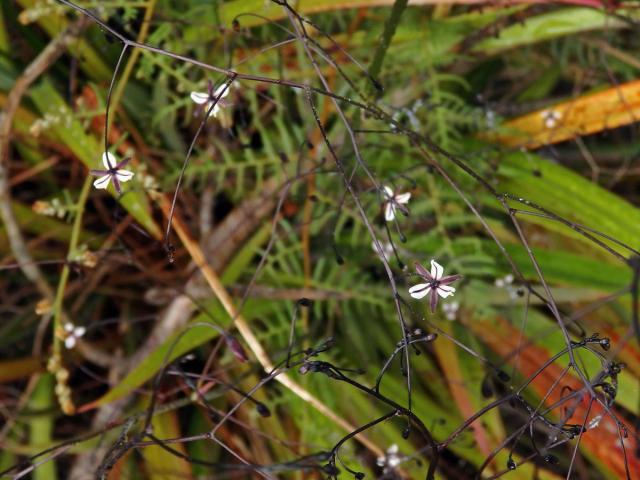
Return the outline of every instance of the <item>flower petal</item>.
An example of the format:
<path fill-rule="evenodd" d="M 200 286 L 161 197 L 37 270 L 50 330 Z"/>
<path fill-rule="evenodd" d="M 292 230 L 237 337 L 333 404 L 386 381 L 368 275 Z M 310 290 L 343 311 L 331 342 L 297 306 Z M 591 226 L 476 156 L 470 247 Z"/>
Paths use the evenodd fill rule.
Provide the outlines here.
<path fill-rule="evenodd" d="M 135 173 L 127 170 L 117 170 L 116 175 L 119 181 L 124 182 L 130 181 L 133 177 Z"/>
<path fill-rule="evenodd" d="M 431 263 L 431 274 L 434 278 L 435 280 L 439 280 L 442 278 L 443 272 L 443 267 L 434 260 L 432 258 Z"/>
<path fill-rule="evenodd" d="M 209 99 L 209 95 L 207 93 L 199 92 L 191 92 L 190 96 L 192 100 L 193 101 L 197 104 L 201 105 L 206 103 Z"/>
<path fill-rule="evenodd" d="M 431 286 L 427 282 L 422 284 L 418 284 L 413 286 L 409 289 L 409 293 L 411 297 L 418 299 L 424 298 L 429 292 L 431 290 Z"/>
<path fill-rule="evenodd" d="M 94 187 L 98 189 L 106 189 L 108 186 L 112 175 L 108 174 L 96 179 L 93 183 Z"/>
<path fill-rule="evenodd" d="M 387 202 L 385 206 L 385 220 L 388 221 L 393 221 L 395 217 L 395 207 L 391 202 Z"/>
<path fill-rule="evenodd" d="M 418 274 L 426 279 L 427 280 L 432 282 L 433 278 L 428 270 L 418 262 L 415 262 L 415 268 Z"/>
<path fill-rule="evenodd" d="M 131 157 L 126 157 L 116 165 L 115 166 L 114 168 L 117 170 L 122 169 L 131 161 Z"/>
<path fill-rule="evenodd" d="M 74 326 L 72 323 L 68 322 L 66 322 L 63 326 L 64 330 L 68 332 L 72 332 L 74 330 Z"/>
<path fill-rule="evenodd" d="M 117 175 L 114 175 L 112 178 L 114 187 L 118 195 L 119 195 L 122 193 L 121 184 L 119 180 Z"/>
<path fill-rule="evenodd" d="M 383 189 L 385 194 L 388 199 L 390 199 L 394 197 L 394 193 L 390 186 L 384 186 Z"/>
<path fill-rule="evenodd" d="M 75 346 L 76 342 L 76 337 L 72 335 L 71 335 L 64 339 L 64 344 L 67 349 L 71 349 Z"/>
<path fill-rule="evenodd" d="M 456 289 L 453 287 L 445 285 L 440 285 L 436 288 L 438 295 L 439 295 L 443 298 L 454 295 Z"/>
<path fill-rule="evenodd" d="M 401 204 L 405 204 L 409 202 L 411 195 L 410 191 L 405 193 L 396 195 L 395 200 L 396 202 Z"/>
<path fill-rule="evenodd" d="M 73 335 L 77 338 L 82 337 L 86 332 L 86 328 L 83 326 L 78 326 L 80 327 L 76 327 L 73 331 Z"/>
<path fill-rule="evenodd" d="M 458 274 L 454 275 L 452 275 L 441 278 L 439 281 L 441 285 L 447 285 L 456 281 L 462 278 L 462 275 Z"/>
<path fill-rule="evenodd" d="M 215 98 L 219 98 L 217 97 L 220 96 L 220 99 L 225 98 L 229 93 L 230 89 L 230 85 L 224 84 L 223 84 L 215 90 L 214 95 Z"/>
<path fill-rule="evenodd" d="M 114 168 L 118 162 L 116 158 L 113 154 L 109 152 L 106 152 L 102 154 L 102 162 L 106 170 L 110 170 Z"/>
<path fill-rule="evenodd" d="M 434 288 L 431 290 L 430 303 L 430 309 L 432 313 L 435 313 L 436 311 L 438 300 L 438 296 Z"/>

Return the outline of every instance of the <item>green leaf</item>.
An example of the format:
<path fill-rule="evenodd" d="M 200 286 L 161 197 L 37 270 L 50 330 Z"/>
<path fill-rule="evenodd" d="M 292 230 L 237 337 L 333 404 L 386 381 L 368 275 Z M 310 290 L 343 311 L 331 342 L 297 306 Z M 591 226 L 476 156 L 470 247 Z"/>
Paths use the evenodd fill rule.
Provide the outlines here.
<path fill-rule="evenodd" d="M 499 169 L 499 191 L 510 193 L 535 203 L 559 216 L 574 222 L 599 231 L 616 239 L 636 249 L 640 248 L 640 211 L 630 203 L 566 168 L 530 154 L 517 152 L 506 155 Z M 517 219 L 537 224 L 568 237 L 578 239 L 594 248 L 598 248 L 591 240 L 560 222 L 529 215 L 519 214 Z M 628 251 L 601 237 L 595 236 L 615 250 L 626 256 L 631 255 Z M 535 209 L 516 202 L 510 202 L 514 207 L 530 211 Z M 605 260 L 612 257 L 606 255 Z"/>
<path fill-rule="evenodd" d="M 125 396 L 143 384 L 155 375 L 162 367 L 166 362 L 170 362 L 219 335 L 214 329 L 203 326 L 192 326 L 180 337 L 180 332 L 173 334 L 156 349 L 146 357 L 116 386 L 94 403 L 96 405 L 102 405 L 121 398 Z"/>
<path fill-rule="evenodd" d="M 606 292 L 613 292 L 624 288 L 630 284 L 632 273 L 631 269 L 622 264 L 612 264 L 590 257 L 566 251 L 533 248 L 533 252 L 546 280 L 552 284 L 569 285 L 589 288 Z M 526 278 L 536 280 L 538 276 L 523 245 L 505 245 L 506 249 L 520 268 Z"/>
<path fill-rule="evenodd" d="M 41 375 L 34 391 L 29 400 L 29 410 L 36 412 L 28 421 L 30 432 L 30 443 L 32 447 L 39 449 L 43 449 L 51 446 L 54 424 L 53 417 L 50 410 L 55 404 L 53 395 L 55 382 L 54 377 L 50 374 L 46 373 Z M 54 462 L 45 462 L 33 471 L 33 480 L 55 480 L 57 476 Z"/>
<path fill-rule="evenodd" d="M 192 471 L 191 464 L 186 459 L 178 457 L 159 446 L 155 445 L 140 449 L 145 462 L 146 478 L 153 480 L 168 480 L 178 478 L 182 478 L 187 479 L 192 478 Z M 178 438 L 182 436 L 177 412 L 173 411 L 167 411 L 153 416 L 152 421 L 153 434 L 162 439 L 169 438 Z M 185 445 L 181 443 L 177 443 L 170 446 L 175 450 L 179 452 L 183 455 L 186 455 Z"/>
<path fill-rule="evenodd" d="M 515 24 L 500 31 L 500 36 L 488 38 L 475 45 L 473 49 L 477 52 L 487 52 L 496 53 L 500 51 L 537 43 L 568 35 L 594 30 L 604 29 L 608 30 L 626 27 L 626 22 L 614 16 L 608 15 L 604 11 L 591 8 L 569 8 L 556 10 L 540 15 L 528 18 L 524 22 Z"/>

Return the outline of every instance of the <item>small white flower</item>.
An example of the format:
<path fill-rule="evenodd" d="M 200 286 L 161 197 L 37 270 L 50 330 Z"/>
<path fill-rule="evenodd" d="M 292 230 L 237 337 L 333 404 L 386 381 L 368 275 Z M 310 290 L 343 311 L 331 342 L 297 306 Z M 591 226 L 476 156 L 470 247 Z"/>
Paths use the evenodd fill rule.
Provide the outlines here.
<path fill-rule="evenodd" d="M 512 285 L 514 280 L 514 276 L 512 274 L 508 274 L 503 277 L 496 279 L 494 283 L 496 287 L 501 288 L 505 288 L 509 295 L 509 297 L 513 300 L 518 297 L 518 289 Z"/>
<path fill-rule="evenodd" d="M 562 113 L 552 110 L 545 110 L 541 112 L 541 114 L 545 127 L 549 129 L 556 127 L 558 123 L 562 117 Z"/>
<path fill-rule="evenodd" d="M 205 112 L 209 110 L 218 97 L 220 97 L 214 107 L 211 114 L 215 118 L 223 105 L 227 104 L 223 100 L 228 94 L 230 90 L 230 86 L 224 83 L 213 92 L 210 86 L 210 92 L 191 92 L 190 97 L 197 105 L 202 105 Z"/>
<path fill-rule="evenodd" d="M 501 278 L 497 278 L 494 283 L 496 287 L 503 288 L 507 286 L 507 285 L 511 285 L 513 282 L 514 278 L 512 274 L 508 274 Z"/>
<path fill-rule="evenodd" d="M 411 196 L 411 192 L 401 193 L 396 193 L 388 186 L 383 186 L 385 200 L 384 204 L 385 206 L 384 215 L 386 221 L 393 221 L 396 215 L 396 210 L 399 209 L 405 213 L 408 213 L 408 209 L 404 205 L 408 203 Z"/>
<path fill-rule="evenodd" d="M 379 467 L 383 467 L 384 471 L 387 472 L 394 469 L 400 465 L 407 457 L 399 454 L 399 449 L 397 445 L 393 443 L 386 451 L 385 455 L 377 458 L 376 462 Z"/>
<path fill-rule="evenodd" d="M 93 182 L 94 187 L 98 189 L 106 189 L 112 179 L 117 193 L 120 194 L 121 192 L 120 182 L 126 182 L 132 179 L 134 175 L 132 171 L 122 169 L 130 160 L 130 158 L 126 158 L 118 163 L 116 158 L 110 151 L 102 154 L 102 162 L 104 166 L 104 170 L 90 170 L 90 174 L 96 176 L 100 177 Z"/>
<path fill-rule="evenodd" d="M 443 304 L 442 309 L 444 313 L 446 318 L 451 321 L 454 321 L 457 317 L 457 313 L 459 309 L 460 305 L 458 301 L 451 301 L 453 302 Z"/>
<path fill-rule="evenodd" d="M 427 271 L 420 263 L 416 262 L 415 267 L 419 276 L 427 282 L 415 285 L 409 289 L 409 293 L 413 298 L 422 299 L 430 293 L 430 305 L 432 313 L 436 310 L 438 300 L 438 296 L 445 298 L 454 295 L 456 289 L 448 284 L 460 279 L 462 275 L 454 275 L 443 277 L 444 268 L 433 259 L 431 261 L 431 272 Z"/>
<path fill-rule="evenodd" d="M 67 349 L 73 349 L 76 344 L 78 339 L 84 335 L 86 331 L 86 328 L 81 326 L 77 327 L 68 321 L 63 327 L 66 333 L 66 336 L 64 340 L 64 344 Z"/>

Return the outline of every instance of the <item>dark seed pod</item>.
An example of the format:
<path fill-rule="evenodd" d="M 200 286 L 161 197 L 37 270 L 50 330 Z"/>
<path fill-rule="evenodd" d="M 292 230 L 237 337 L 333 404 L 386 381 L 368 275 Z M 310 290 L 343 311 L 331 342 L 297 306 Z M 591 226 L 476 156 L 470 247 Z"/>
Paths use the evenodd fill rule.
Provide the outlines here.
<path fill-rule="evenodd" d="M 325 474 L 332 476 L 337 476 L 340 472 L 340 470 L 334 465 L 330 463 L 325 465 L 324 465 L 322 469 Z"/>
<path fill-rule="evenodd" d="M 305 297 L 298 299 L 298 304 L 303 307 L 307 307 L 311 306 L 312 302 L 307 298 L 303 298 Z"/>
<path fill-rule="evenodd" d="M 491 379 L 487 376 L 486 376 L 483 381 L 481 385 L 481 393 L 483 397 L 484 398 L 488 398 L 492 397 L 494 393 L 493 388 L 491 381 Z"/>
<path fill-rule="evenodd" d="M 271 412 L 269 408 L 264 404 L 260 402 L 256 404 L 256 408 L 260 416 L 265 417 L 269 417 L 271 416 Z"/>
<path fill-rule="evenodd" d="M 378 92 L 380 94 L 384 93 L 384 89 L 381 83 L 376 79 L 372 77 L 371 80 L 372 83 L 374 87 Z"/>

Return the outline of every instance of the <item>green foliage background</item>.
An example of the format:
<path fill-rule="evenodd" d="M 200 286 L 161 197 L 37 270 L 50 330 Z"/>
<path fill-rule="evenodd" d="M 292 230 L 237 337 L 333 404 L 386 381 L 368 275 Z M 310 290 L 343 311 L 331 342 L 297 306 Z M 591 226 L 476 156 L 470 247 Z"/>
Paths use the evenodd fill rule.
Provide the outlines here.
<path fill-rule="evenodd" d="M 594 228 L 637 249 L 640 225 L 634 164 L 640 149 L 635 125 L 581 139 L 602 167 L 595 181 L 576 140 L 534 151 L 503 148 L 487 139 L 508 118 L 639 77 L 637 10 L 606 11 L 551 3 L 545 5 L 477 8 L 445 5 L 408 7 L 393 36 L 379 78 L 385 90 L 375 99 L 361 70 L 323 36 L 316 37 L 352 82 L 352 86 L 329 65 L 319 61 L 336 94 L 374 104 L 468 164 L 499 191 L 527 199 L 574 223 Z M 62 305 L 75 324 L 89 326 L 85 348 L 125 359 L 138 350 L 167 305 L 195 273 L 186 251 L 177 243 L 176 264 L 168 264 L 158 240 L 166 224 L 154 202 L 161 191 L 171 195 L 200 118 L 188 94 L 226 80 L 196 66 L 144 50 L 116 84 L 111 115 L 118 139 L 111 147 L 131 150 L 137 175 L 118 200 L 93 189 L 84 200 L 80 192 L 89 168 L 99 168 L 107 90 L 121 47 L 93 24 L 71 43 L 67 53 L 31 87 L 14 119 L 10 171 L 15 179 L 25 172 L 36 172 L 12 186 L 12 206 L 35 260 L 72 259 L 85 250 L 104 252 L 96 269 L 80 268 L 63 288 Z M 325 162 L 313 178 L 313 193 L 305 177 L 293 183 L 283 211 L 276 219 L 275 240 L 255 283 L 263 294 L 250 295 L 241 311 L 274 362 L 285 359 L 296 298 L 314 297 L 309 313 L 298 317 L 297 347 L 309 347 L 335 336 L 336 344 L 323 358 L 345 368 L 365 370 L 356 378 L 369 386 L 401 337 L 389 284 L 365 226 L 352 201 L 341 202 L 344 187 L 317 132 L 303 91 L 241 80 L 234 83 L 222 119 L 209 120 L 186 169 L 176 210 L 202 244 L 244 202 L 296 175 L 297 163 Z M 515 295 L 494 283 L 512 270 L 463 200 L 394 127 L 345 103 L 346 116 L 361 130 L 387 130 L 357 135 L 362 155 L 379 182 L 412 192 L 409 217 L 399 217 L 404 243 L 391 226 L 392 236 L 405 269 L 390 258 L 412 328 L 441 331 L 436 343 L 412 357 L 414 410 L 442 441 L 469 416 L 464 404 L 476 411 L 491 401 L 481 393 L 488 371 L 483 363 L 447 339 L 448 335 L 515 375 L 507 389 L 524 381 L 512 357 L 506 357 L 488 337 L 501 338 L 504 321 L 551 356 L 563 348 L 562 336 L 550 312 L 533 297 Z M 149 14 L 147 44 L 238 72 L 318 84 L 302 49 L 287 40 L 290 27 L 279 6 L 262 1 L 112 0 L 103 2 L 77 2 L 134 39 Z M 568 315 L 612 295 L 606 306 L 579 314 L 583 331 L 611 337 L 618 358 L 628 363 L 619 378 L 616 409 L 631 425 L 638 414 L 638 345 L 629 337 L 631 268 L 564 224 L 524 214 L 518 217 L 557 303 Z M 62 440 L 88 433 L 94 410 L 66 417 L 57 405 L 54 379 L 44 369 L 55 334 L 49 326 L 40 356 L 31 351 L 42 318 L 35 313 L 39 294 L 15 268 L 1 271 L 5 311 L 0 328 L 0 379 L 12 393 L 3 397 L 15 420 L 1 438 L 0 471 Z M 168 334 L 129 370 L 111 376 L 80 349 L 63 355 L 75 404 L 99 407 L 123 401 L 122 419 L 145 411 L 153 382 L 165 362 L 192 353 L 199 368 L 213 355 L 216 371 L 248 391 L 260 378 L 259 365 L 240 365 L 226 349 L 216 350 L 217 331 L 196 325 L 208 321 L 227 329 L 232 320 L 205 286 L 188 324 Z M 245 404 L 237 417 L 252 429 L 228 426 L 223 440 L 253 463 L 282 463 L 316 451 L 331 449 L 346 433 L 284 387 L 269 385 L 255 394 L 273 413 L 267 419 Z M 77 16 L 68 7 L 50 1 L 18 0 L 0 5 L 0 103 L 31 60 Z M 298 8 L 364 66 L 369 65 L 390 10 L 327 0 L 299 3 Z M 505 409 L 495 410 L 449 445 L 439 478 L 470 478 L 488 457 L 474 432 L 482 429 L 492 450 L 526 420 Z M 443 156 L 434 155 L 506 247 L 527 280 L 539 287 L 539 278 L 509 218 L 494 197 Z M 408 297 L 413 262 L 434 259 L 465 278 L 455 298 L 460 305 L 455 323 Z M 177 376 L 163 382 L 165 396 L 154 424 L 156 436 L 167 438 L 199 434 L 214 425 Z M 319 375 L 293 376 L 335 413 L 358 427 L 386 413 L 384 405 L 346 385 Z M 271 238 L 273 207 L 235 247 L 219 273 L 237 304 Z M 156 446 L 125 456 L 111 478 L 210 478 L 210 469 L 184 463 Z M 404 421 L 394 418 L 366 433 L 383 452 L 395 443 L 409 459 L 400 466 L 408 478 L 421 478 L 426 470 L 417 438 L 403 439 Z M 326 99 L 313 95 L 331 140 L 349 172 L 357 165 L 345 129 Z M 77 442 L 61 456 L 34 469 L 34 478 L 67 478 L 74 460 L 98 447 L 98 438 Z M 571 460 L 571 448 L 558 451 L 559 466 L 536 458 L 506 476 L 513 478 L 564 478 Z M 580 450 L 580 478 L 617 478 L 620 464 L 587 447 Z M 386 238 L 378 194 L 360 169 L 355 180 L 366 212 L 380 238 Z M 340 451 L 345 464 L 374 478 L 382 474 L 375 455 L 351 440 Z M 212 441 L 185 442 L 185 455 L 229 462 L 234 458 Z M 406 387 L 397 361 L 382 382 L 382 393 L 399 402 L 406 402 Z M 218 386 L 206 394 L 216 409 L 228 410 L 240 397 Z M 14 262 L 4 226 L 0 230 L 0 252 L 4 266 Z M 44 217 L 29 208 L 38 200 L 59 206 L 56 214 Z M 505 470 L 511 444 L 485 472 L 486 476 Z M 51 286 L 60 285 L 60 265 L 41 267 Z M 518 463 L 532 452 L 526 436 L 513 449 Z M 582 368 L 594 375 L 600 366 L 589 355 L 581 355 Z M 170 295 L 158 304 L 148 301 L 149 292 L 167 289 Z M 110 445 L 117 440 L 119 429 L 107 431 L 99 443 Z M 114 229 L 128 214 L 139 228 Z M 542 400 L 534 388 L 523 394 L 534 406 Z M 616 243 L 604 242 L 626 257 L 630 254 Z M 210 209 L 211 223 L 201 220 L 203 208 Z M 305 251 L 308 247 L 310 271 L 305 275 Z M 336 262 L 333 241 L 344 262 Z M 288 473 L 297 479 L 317 474 Z M 218 252 L 204 250 L 213 262 Z M 282 441 L 260 437 L 259 430 Z"/>

